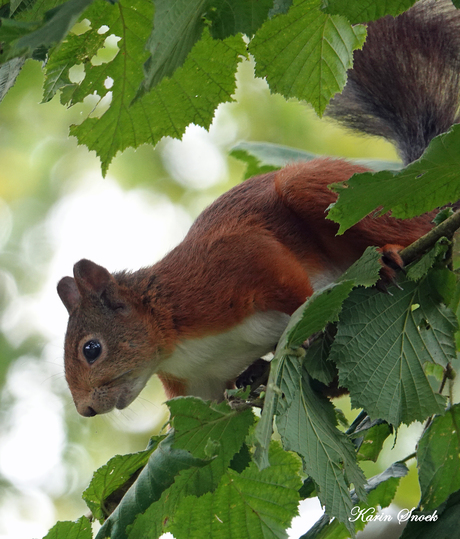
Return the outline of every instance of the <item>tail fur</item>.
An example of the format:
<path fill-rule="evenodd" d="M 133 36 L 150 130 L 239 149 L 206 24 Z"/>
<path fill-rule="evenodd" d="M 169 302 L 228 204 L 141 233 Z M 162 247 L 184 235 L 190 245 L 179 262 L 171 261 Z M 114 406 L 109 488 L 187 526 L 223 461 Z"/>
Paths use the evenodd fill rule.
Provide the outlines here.
<path fill-rule="evenodd" d="M 349 71 L 347 84 L 342 94 L 338 95 L 331 101 L 327 114 L 349 127 L 368 134 L 382 136 L 394 143 L 404 163 L 408 164 L 420 157 L 433 137 L 448 130 L 453 124 L 459 122 L 460 86 L 460 13 L 449 0 L 421 0 L 408 11 L 395 18 L 388 16 L 368 24 L 368 37 L 362 50 L 355 51 L 353 70 Z"/>

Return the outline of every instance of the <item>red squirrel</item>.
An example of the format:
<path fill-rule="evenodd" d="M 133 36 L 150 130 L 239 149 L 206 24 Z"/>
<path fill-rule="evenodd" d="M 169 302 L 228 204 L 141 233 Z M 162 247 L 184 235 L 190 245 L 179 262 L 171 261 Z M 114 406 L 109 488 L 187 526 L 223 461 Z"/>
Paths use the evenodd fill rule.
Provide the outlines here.
<path fill-rule="evenodd" d="M 320 158 L 249 179 L 228 191 L 201 213 L 182 242 L 158 263 L 137 271 L 112 273 L 85 258 L 74 265 L 74 277 L 65 277 L 58 283 L 58 293 L 70 315 L 65 342 L 65 373 L 78 413 L 87 417 L 126 407 L 136 398 L 152 374 L 158 374 L 169 398 L 186 394 L 219 401 L 238 375 L 260 357 L 273 350 L 291 315 L 315 290 L 335 280 L 371 245 L 379 247 L 383 255 L 398 260 L 398 251 L 430 230 L 433 213 L 402 222 L 387 215 L 377 218 L 367 217 L 339 237 L 336 224 L 325 218 L 327 207 L 337 199 L 327 185 L 344 181 L 365 168 L 340 159 Z M 393 140 L 405 164 L 419 158 L 431 139 L 458 121 L 460 57 L 460 16 L 449 2 L 422 1 L 397 18 L 387 17 L 368 24 L 368 39 L 362 51 L 357 51 L 345 90 L 331 102 L 329 114 L 352 127 Z"/>

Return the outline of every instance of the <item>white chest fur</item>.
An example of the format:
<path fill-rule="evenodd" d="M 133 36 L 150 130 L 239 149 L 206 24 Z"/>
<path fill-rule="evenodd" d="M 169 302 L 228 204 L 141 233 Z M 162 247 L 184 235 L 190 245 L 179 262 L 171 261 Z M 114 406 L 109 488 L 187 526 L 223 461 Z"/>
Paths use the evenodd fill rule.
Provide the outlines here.
<path fill-rule="evenodd" d="M 265 355 L 274 349 L 289 320 L 289 315 L 276 311 L 270 311 L 257 313 L 249 317 L 240 324 L 221 334 L 207 336 L 203 338 L 185 340 L 179 343 L 172 354 L 161 362 L 161 371 L 188 381 L 188 394 L 198 396 L 204 399 L 221 399 L 227 382 L 235 378 L 258 358 Z"/>

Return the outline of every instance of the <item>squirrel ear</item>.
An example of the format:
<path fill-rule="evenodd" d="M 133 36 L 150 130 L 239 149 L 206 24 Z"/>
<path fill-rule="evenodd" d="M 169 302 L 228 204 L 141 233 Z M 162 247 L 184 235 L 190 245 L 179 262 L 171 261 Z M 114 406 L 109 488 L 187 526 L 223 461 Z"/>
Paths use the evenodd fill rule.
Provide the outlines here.
<path fill-rule="evenodd" d="M 77 287 L 75 279 L 71 277 L 63 277 L 59 282 L 57 286 L 57 291 L 59 296 L 69 313 L 70 314 L 75 308 L 79 302 L 81 297 Z"/>
<path fill-rule="evenodd" d="M 84 290 L 89 290 L 95 293 L 100 297 L 106 289 L 111 281 L 112 277 L 108 270 L 87 259 L 82 259 L 74 265 L 74 274 L 76 282 L 79 287 L 82 286 Z"/>

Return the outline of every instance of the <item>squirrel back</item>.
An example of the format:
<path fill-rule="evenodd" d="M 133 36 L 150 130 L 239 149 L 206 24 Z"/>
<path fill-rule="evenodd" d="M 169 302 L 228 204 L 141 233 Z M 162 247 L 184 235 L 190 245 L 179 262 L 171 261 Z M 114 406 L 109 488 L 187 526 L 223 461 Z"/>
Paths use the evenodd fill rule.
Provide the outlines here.
<path fill-rule="evenodd" d="M 388 16 L 368 24 L 368 35 L 362 50 L 355 51 L 353 69 L 349 71 L 347 84 L 342 93 L 337 95 L 329 104 L 327 114 L 347 126 L 362 133 L 381 136 L 394 143 L 405 166 L 420 157 L 433 137 L 445 132 L 454 124 L 459 122 L 460 72 L 460 11 L 453 6 L 450 0 L 422 0 L 414 5 L 411 9 L 395 18 Z"/>
<path fill-rule="evenodd" d="M 273 350 L 288 322 L 290 315 L 317 289 L 337 279 L 370 245 L 379 247 L 383 258 L 397 266 L 403 264 L 397 252 L 430 230 L 433 213 L 400 222 L 387 214 L 377 218 L 368 216 L 338 237 L 336 224 L 325 218 L 326 210 L 337 197 L 327 186 L 368 170 L 344 160 L 323 158 L 296 164 L 248 180 L 222 195 L 199 216 L 182 242 L 158 263 L 134 272 L 113 273 L 89 260 L 76 262 L 73 277 L 62 278 L 57 290 L 70 315 L 65 344 L 65 375 L 78 410 L 83 416 L 92 416 L 131 404 L 154 372 L 160 376 L 168 396 L 194 395 L 207 399 L 223 399 L 224 390 L 255 360 Z M 460 55 L 460 14 L 446 1 L 423 0 L 398 18 L 388 17 L 369 24 L 369 36 L 363 50 L 355 53 L 355 64 L 344 92 L 333 100 L 328 113 L 350 127 L 394 141 L 405 163 L 418 159 L 432 138 L 458 122 Z M 391 277 L 390 264 L 382 269 Z"/>

